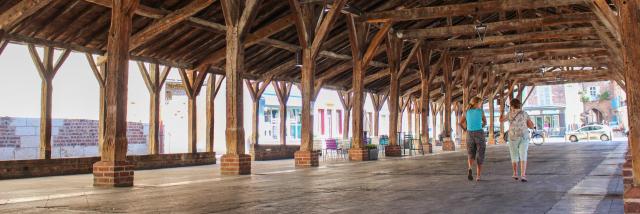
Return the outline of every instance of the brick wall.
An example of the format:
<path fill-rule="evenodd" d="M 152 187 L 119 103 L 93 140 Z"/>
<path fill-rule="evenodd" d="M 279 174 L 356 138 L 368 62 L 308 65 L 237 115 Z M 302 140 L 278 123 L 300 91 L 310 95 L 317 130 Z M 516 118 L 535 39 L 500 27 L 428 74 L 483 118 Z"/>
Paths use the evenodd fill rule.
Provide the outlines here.
<path fill-rule="evenodd" d="M 44 160 L 22 160 L 0 161 L 0 179 L 8 179 L 34 177 L 50 176 L 92 173 L 93 163 L 99 161 L 100 157 L 86 157 L 84 158 L 68 158 Z M 134 162 L 136 166 L 136 170 L 191 166 L 214 164 L 216 163 L 215 153 L 184 153 L 182 154 L 141 155 L 127 157 L 129 161 Z"/>
<path fill-rule="evenodd" d="M 250 153 L 252 157 L 252 160 L 256 161 L 271 160 L 286 159 L 290 159 L 294 158 L 295 151 L 299 151 L 300 145 L 288 145 L 284 146 L 280 145 L 274 145 L 252 144 L 250 147 Z"/>
<path fill-rule="evenodd" d="M 52 119 L 52 157 L 57 158 L 85 157 L 98 156 L 98 120 L 72 119 Z M 37 159 L 39 150 L 39 130 L 40 122 L 39 118 L 30 118 L 0 117 L 0 160 L 16 160 Z M 129 143 L 128 150 L 128 155 L 142 155 L 147 154 L 147 150 L 148 124 L 136 122 L 129 122 L 128 125 L 127 135 Z M 162 148 L 163 140 L 163 126 L 160 127 L 160 148 Z"/>

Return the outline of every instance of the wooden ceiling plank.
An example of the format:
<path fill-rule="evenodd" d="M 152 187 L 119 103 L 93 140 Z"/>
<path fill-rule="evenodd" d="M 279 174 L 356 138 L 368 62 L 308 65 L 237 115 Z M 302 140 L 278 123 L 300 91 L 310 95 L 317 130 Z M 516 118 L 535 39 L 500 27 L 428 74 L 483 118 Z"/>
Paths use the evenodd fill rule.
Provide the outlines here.
<path fill-rule="evenodd" d="M 52 1 L 50 0 L 23 0 L 12 6 L 12 7 L 0 14 L 0 30 L 9 31 L 15 26 L 26 18 L 32 15 L 39 10 L 44 7 Z"/>

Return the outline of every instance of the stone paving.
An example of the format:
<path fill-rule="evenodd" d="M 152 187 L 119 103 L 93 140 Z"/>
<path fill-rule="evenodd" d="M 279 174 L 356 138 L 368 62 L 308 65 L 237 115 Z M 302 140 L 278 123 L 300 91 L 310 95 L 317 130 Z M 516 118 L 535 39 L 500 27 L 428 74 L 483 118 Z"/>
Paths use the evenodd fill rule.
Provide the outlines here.
<path fill-rule="evenodd" d="M 450 152 L 433 155 L 398 158 L 387 158 L 379 161 L 365 162 L 331 161 L 316 169 L 293 169 L 293 160 L 253 162 L 254 175 L 248 176 L 219 176 L 219 165 L 155 170 L 136 171 L 135 187 L 118 189 L 99 189 L 91 187 L 92 177 L 88 175 L 77 175 L 0 181 L 0 213 L 249 213 L 622 213 L 622 181 L 620 168 L 627 142 L 591 142 L 587 143 L 551 143 L 540 146 L 530 145 L 529 183 L 512 181 L 508 154 L 506 146 L 493 146 L 488 148 L 485 169 L 484 181 L 472 182 L 466 180 L 465 154 L 461 152 Z"/>

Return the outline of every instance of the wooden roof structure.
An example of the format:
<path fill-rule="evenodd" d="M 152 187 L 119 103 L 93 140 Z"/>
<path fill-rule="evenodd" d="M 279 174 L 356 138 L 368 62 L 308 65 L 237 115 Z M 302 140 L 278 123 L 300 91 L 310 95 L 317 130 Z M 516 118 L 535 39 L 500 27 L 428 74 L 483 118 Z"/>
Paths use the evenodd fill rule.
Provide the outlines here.
<path fill-rule="evenodd" d="M 501 79 L 508 77 L 526 85 L 590 81 L 609 79 L 624 85 L 621 69 L 620 39 L 615 22 L 607 22 L 615 11 L 603 1 L 565 0 L 512 0 L 508 1 L 428 0 L 349 0 L 330 29 L 328 37 L 320 49 L 315 75 L 320 85 L 326 88 L 349 90 L 352 86 L 352 52 L 346 15 L 353 15 L 358 22 L 367 23 L 365 41 L 376 39 L 376 35 L 397 37 L 400 41 L 400 58 L 403 71 L 400 77 L 400 95 L 420 95 L 420 62 L 425 61 L 437 72 L 430 86 L 432 97 L 439 97 L 444 74 L 441 57 L 445 54 L 453 57 L 452 70 L 453 86 L 460 86 L 465 80 L 487 85 L 491 76 Z M 162 64 L 173 67 L 224 74 L 226 28 L 220 1 L 212 0 L 142 0 L 135 11 L 130 48 L 131 59 Z M 96 54 L 105 54 L 111 13 L 111 0 L 5 0 L 0 3 L 0 28 L 3 39 L 13 42 L 43 45 Z M 271 79 L 296 82 L 300 81 L 299 55 L 301 49 L 293 13 L 287 0 L 263 0 L 254 21 L 250 24 L 245 46 L 246 71 L 242 78 L 258 80 Z M 368 92 L 385 93 L 389 88 L 389 44 L 377 41 L 378 47 L 372 55 L 365 77 L 364 88 Z M 301 0 L 299 4 L 313 4 L 319 13 L 324 13 L 333 1 L 319 0 Z M 460 99 L 461 91 L 456 87 L 454 97 Z M 463 78 L 466 69 L 471 78 Z"/>

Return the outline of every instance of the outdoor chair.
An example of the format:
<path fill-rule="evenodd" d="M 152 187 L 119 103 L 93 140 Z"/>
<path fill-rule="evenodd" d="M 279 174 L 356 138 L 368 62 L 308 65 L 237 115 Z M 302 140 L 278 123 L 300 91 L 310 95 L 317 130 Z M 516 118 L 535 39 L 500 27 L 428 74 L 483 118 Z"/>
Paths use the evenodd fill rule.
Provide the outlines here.
<path fill-rule="evenodd" d="M 384 156 L 385 152 L 385 147 L 389 144 L 389 140 L 388 136 L 384 135 L 381 135 L 380 138 L 379 143 L 379 147 L 378 145 L 379 150 Z"/>
<path fill-rule="evenodd" d="M 338 146 L 338 145 L 335 139 L 326 139 L 325 142 L 325 146 L 323 158 L 325 160 L 331 153 L 333 157 L 337 157 L 339 154 L 340 147 L 339 149 Z"/>
<path fill-rule="evenodd" d="M 409 154 L 410 156 L 412 155 L 413 145 L 412 140 L 413 142 L 413 136 L 409 134 L 405 134 L 403 138 L 402 144 L 402 148 L 401 148 L 403 156 L 404 155 L 406 155 L 406 151 L 404 150 L 409 150 Z"/>
<path fill-rule="evenodd" d="M 412 139 L 411 144 L 412 144 L 410 150 L 411 151 L 417 151 L 421 152 L 422 155 L 424 155 L 424 150 L 423 146 L 421 142 L 422 142 L 422 138 L 420 137 L 418 138 L 416 138 Z"/>
<path fill-rule="evenodd" d="M 323 140 L 322 140 L 317 139 L 313 140 L 313 151 L 321 152 L 320 153 L 320 155 L 324 155 L 322 154 L 323 148 Z"/>

